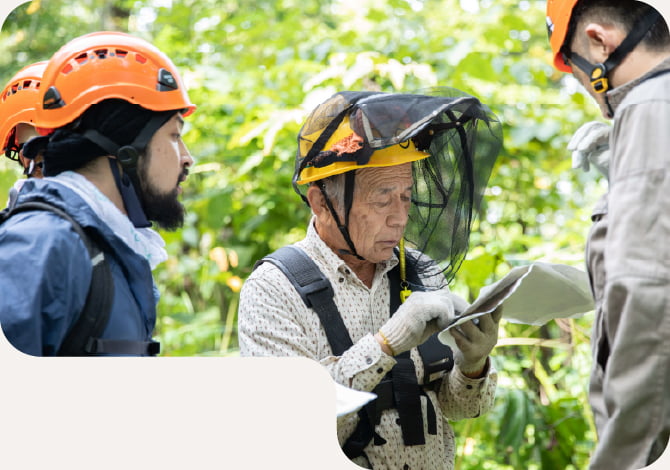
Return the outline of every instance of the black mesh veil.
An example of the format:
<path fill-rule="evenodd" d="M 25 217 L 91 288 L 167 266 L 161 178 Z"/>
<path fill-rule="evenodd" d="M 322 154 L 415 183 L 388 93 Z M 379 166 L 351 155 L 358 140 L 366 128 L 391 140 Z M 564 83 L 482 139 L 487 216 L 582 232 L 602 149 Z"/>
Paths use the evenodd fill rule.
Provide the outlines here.
<path fill-rule="evenodd" d="M 367 92 L 342 92 L 335 95 L 314 110 L 303 126 L 298 137 L 299 146 L 294 177 L 294 189 L 304 198 L 297 183 L 304 168 L 311 166 L 329 165 L 334 161 L 355 161 L 357 165 L 366 165 L 373 151 L 412 140 L 417 149 L 429 153 L 428 157 L 413 162 L 414 184 L 409 218 L 405 231 L 406 258 L 409 282 L 415 275 L 422 284 L 437 285 L 437 279 L 452 280 L 466 254 L 472 223 L 479 210 L 483 194 L 502 144 L 501 124 L 495 115 L 475 97 L 450 88 L 435 88 L 415 94 L 406 94 Z M 354 133 L 363 138 L 362 150 L 351 153 L 337 154 L 323 150 L 325 143 L 347 115 Z M 426 278 L 440 276 L 425 284 Z"/>
<path fill-rule="evenodd" d="M 424 93 L 452 94 L 451 103 L 414 138 L 418 148 L 426 149 L 431 156 L 413 163 L 414 185 L 408 225 L 405 230 L 406 243 L 435 260 L 449 282 L 453 278 L 467 252 L 472 223 L 479 211 L 482 198 L 492 170 L 502 145 L 502 132 L 500 123 L 495 115 L 475 98 L 470 96 L 458 96 L 456 90 L 436 89 Z M 408 258 L 407 262 L 415 264 L 421 278 L 435 273 L 419 258 Z"/>

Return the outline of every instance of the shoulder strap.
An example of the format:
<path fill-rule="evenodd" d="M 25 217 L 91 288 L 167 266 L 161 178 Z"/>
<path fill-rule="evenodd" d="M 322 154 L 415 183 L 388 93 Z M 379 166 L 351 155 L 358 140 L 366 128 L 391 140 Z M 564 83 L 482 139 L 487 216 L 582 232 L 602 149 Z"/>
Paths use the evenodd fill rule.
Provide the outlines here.
<path fill-rule="evenodd" d="M 34 201 L 16 205 L 14 200 L 7 213 L 3 215 L 3 221 L 14 214 L 27 211 L 40 210 L 48 211 L 56 214 L 69 222 L 86 247 L 92 263 L 92 273 L 91 282 L 84 307 L 78 319 L 68 332 L 57 354 L 64 356 L 75 356 L 87 354 L 86 348 L 90 338 L 97 338 L 101 335 L 108 322 L 113 298 L 114 286 L 112 275 L 104 253 L 77 222 L 66 212 L 46 202 Z"/>
<path fill-rule="evenodd" d="M 281 270 L 289 280 L 300 295 L 306 306 L 313 309 L 319 317 L 334 355 L 339 356 L 354 344 L 350 337 L 334 301 L 334 292 L 330 282 L 313 261 L 303 250 L 293 244 L 281 248 L 263 258 L 256 263 L 255 268 L 264 262 L 270 262 Z"/>
<path fill-rule="evenodd" d="M 351 347 L 353 343 L 334 301 L 334 292 L 330 282 L 307 254 L 301 249 L 293 244 L 281 248 L 259 260 L 255 265 L 254 269 L 264 262 L 270 262 L 280 269 L 298 292 L 306 306 L 317 313 L 334 355 L 338 356 Z M 359 423 L 342 447 L 345 454 L 351 459 L 363 454 L 364 449 L 374 436 L 378 438 L 380 446 L 384 442 L 374 431 L 376 417 L 380 416 L 377 412 L 381 396 L 358 411 Z M 393 397 L 390 380 L 386 380 L 382 382 L 389 387 L 383 398 L 391 401 L 384 406 L 389 408 L 393 406 Z"/>
<path fill-rule="evenodd" d="M 383 445 L 386 441 L 375 432 L 375 426 L 379 421 L 383 410 L 395 407 L 398 411 L 405 445 L 420 445 L 425 443 L 420 397 L 423 392 L 417 382 L 413 363 L 408 352 L 396 356 L 397 364 L 373 391 L 379 397 L 360 410 L 358 425 L 342 447 L 345 454 L 351 459 L 364 454 L 364 449 L 374 437 L 375 445 Z M 299 293 L 306 306 L 314 310 L 318 315 L 334 354 L 339 356 L 353 344 L 333 299 L 334 292 L 330 283 L 311 258 L 298 247 L 292 245 L 281 248 L 255 264 L 254 269 L 263 262 L 271 262 L 281 270 Z M 390 292 L 390 315 L 394 313 L 400 305 L 400 278 L 398 266 L 389 272 Z M 429 405 L 428 416 L 428 433 L 436 434 L 436 418 L 434 410 Z M 444 348 L 451 352 L 448 347 L 437 348 L 433 345 L 427 349 L 434 353 L 431 358 L 439 354 L 444 358 Z M 425 362 L 424 353 L 420 351 L 422 358 Z"/>
<path fill-rule="evenodd" d="M 114 294 L 114 282 L 111 271 L 104 252 L 99 246 L 91 235 L 67 213 L 59 208 L 42 201 L 34 201 L 16 204 L 16 198 L 10 198 L 10 204 L 8 208 L 0 212 L 0 224 L 16 213 L 34 210 L 45 210 L 56 214 L 69 222 L 86 247 L 92 264 L 92 272 L 91 281 L 84 306 L 78 318 L 67 333 L 57 353 L 61 356 L 78 356 L 103 354 L 126 355 L 157 355 L 160 351 L 160 343 L 155 341 L 141 341 L 105 339 L 101 338 L 110 316 Z"/>

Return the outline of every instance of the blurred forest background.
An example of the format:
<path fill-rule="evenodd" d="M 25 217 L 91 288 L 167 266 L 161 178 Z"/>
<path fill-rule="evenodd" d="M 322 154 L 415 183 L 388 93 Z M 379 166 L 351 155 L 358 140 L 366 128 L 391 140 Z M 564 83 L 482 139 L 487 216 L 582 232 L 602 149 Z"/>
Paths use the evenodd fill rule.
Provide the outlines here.
<path fill-rule="evenodd" d="M 597 173 L 572 170 L 566 143 L 582 123 L 600 118 L 596 106 L 571 78 L 551 68 L 543 0 L 72 0 L 35 0 L 17 7 L 6 20 L 0 34 L 0 81 L 4 84 L 21 66 L 50 57 L 64 42 L 85 33 L 103 29 L 131 32 L 152 42 L 172 58 L 184 77 L 197 112 L 187 119 L 185 140 L 197 162 L 184 186 L 187 221 L 182 231 L 163 233 L 171 259 L 154 272 L 162 295 L 156 332 L 166 356 L 237 356 L 236 318 L 239 290 L 256 260 L 279 247 L 303 238 L 310 213 L 290 187 L 297 132 L 310 109 L 339 90 L 411 91 L 432 86 L 452 86 L 478 97 L 498 115 L 504 126 L 504 148 L 493 173 L 468 256 L 451 288 L 472 301 L 481 287 L 496 280 L 515 266 L 541 259 L 583 267 L 583 249 L 592 205 L 607 185 Z M 541 327 L 503 323 L 494 359 L 500 374 L 497 404 L 491 414 L 455 424 L 458 444 L 457 469 L 584 469 L 595 438 L 586 392 L 590 360 L 588 343 L 592 313 L 578 320 L 554 321 Z M 7 191 L 20 173 L 13 161 L 0 160 L 0 207 L 5 205 Z"/>

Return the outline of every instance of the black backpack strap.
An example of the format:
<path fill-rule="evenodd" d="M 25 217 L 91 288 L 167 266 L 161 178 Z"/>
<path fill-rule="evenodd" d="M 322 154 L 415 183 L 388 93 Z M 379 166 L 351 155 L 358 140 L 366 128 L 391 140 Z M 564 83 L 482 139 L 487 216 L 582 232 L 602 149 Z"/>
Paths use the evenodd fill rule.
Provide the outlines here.
<path fill-rule="evenodd" d="M 423 418 L 420 398 L 422 390 L 417 380 L 415 366 L 410 357 L 410 351 L 405 352 L 396 356 L 396 364 L 389 373 L 393 383 L 393 392 L 404 442 L 405 446 L 426 444 L 423 429 Z M 390 292 L 390 310 L 392 315 L 397 311 L 401 304 L 400 297 L 400 269 L 398 265 L 388 272 Z M 408 280 L 415 281 L 412 271 L 408 270 Z M 434 413 L 431 402 L 429 399 L 427 403 L 430 412 Z"/>
<path fill-rule="evenodd" d="M 425 444 L 420 396 L 426 394 L 417 382 L 414 364 L 408 351 L 395 356 L 397 363 L 393 368 L 372 391 L 378 397 L 358 411 L 359 420 L 357 426 L 341 448 L 350 460 L 365 454 L 364 450 L 374 438 L 374 445 L 382 445 L 387 442 L 375 431 L 375 426 L 379 424 L 382 412 L 386 409 L 397 407 L 404 445 L 420 445 Z M 334 292 L 330 283 L 311 258 L 298 247 L 292 245 L 281 248 L 260 260 L 253 268 L 264 262 L 270 262 L 281 270 L 297 290 L 306 306 L 314 310 L 318 315 L 334 354 L 339 356 L 353 344 L 333 299 Z M 400 279 L 399 270 L 397 266 L 388 273 L 390 285 L 390 311 L 392 315 L 400 305 Z M 428 400 L 428 433 L 437 434 L 436 413 Z"/>
<path fill-rule="evenodd" d="M 453 352 L 450 347 L 440 342 L 438 338 L 439 333 L 435 333 L 425 342 L 417 347 L 424 367 L 424 385 L 430 384 L 440 380 L 444 375 L 452 370 L 454 365 Z"/>
<path fill-rule="evenodd" d="M 392 368 L 391 372 L 394 396 L 399 417 L 399 423 L 402 431 L 403 441 L 406 446 L 421 445 L 425 444 L 425 438 L 423 430 L 423 416 L 420 399 L 422 390 L 417 380 L 414 362 L 411 360 L 409 350 L 401 355 L 402 357 L 396 356 L 396 365 Z M 428 409 L 433 407 L 429 399 L 427 403 Z"/>
<path fill-rule="evenodd" d="M 301 249 L 293 244 L 281 248 L 260 260 L 255 264 L 254 269 L 264 262 L 270 262 L 282 271 L 300 295 L 305 305 L 315 311 L 319 318 L 334 355 L 338 356 L 351 347 L 353 343 L 334 301 L 334 292 L 330 282 L 307 254 Z M 377 444 L 381 445 L 386 442 L 374 430 L 383 409 L 394 407 L 391 381 L 387 377 L 372 391 L 379 396 L 358 411 L 359 420 L 357 426 L 342 447 L 345 454 L 352 459 L 364 454 L 363 450 L 369 443 L 374 435 Z"/>
<path fill-rule="evenodd" d="M 93 355 L 105 354 L 124 355 L 143 356 L 145 355 L 154 356 L 160 353 L 160 343 L 155 341 L 114 340 L 89 337 L 88 341 L 85 348 L 87 353 Z"/>
<path fill-rule="evenodd" d="M 387 442 L 375 432 L 375 425 L 379 424 L 382 412 L 387 409 L 393 408 L 397 409 L 404 444 L 408 446 L 425 444 L 424 425 L 420 397 L 426 394 L 416 379 L 415 365 L 410 356 L 410 352 L 406 351 L 395 356 L 396 364 L 372 392 L 377 395 L 377 399 L 371 402 L 358 412 L 359 420 L 355 430 L 342 447 L 346 456 L 352 459 L 364 454 L 364 450 L 372 440 L 375 445 L 382 445 Z M 400 299 L 400 277 L 399 266 L 395 266 L 388 274 L 390 291 L 390 315 L 394 314 L 401 304 Z M 427 431 L 433 435 L 437 434 L 437 424 L 436 413 L 430 400 L 427 400 Z M 420 285 L 413 276 L 408 270 L 408 279 L 413 280 L 415 285 Z"/>
<path fill-rule="evenodd" d="M 377 411 L 375 402 L 379 399 L 376 399 L 362 407 L 358 412 L 358 422 L 354 430 L 342 446 L 343 453 L 351 460 L 365 454 L 364 450 L 375 436 L 375 445 L 382 445 L 387 442 L 375 432 L 375 427 L 378 422 L 375 421 L 375 416 L 380 417 L 381 415 Z"/>
<path fill-rule="evenodd" d="M 435 333 L 426 341 L 417 347 L 421 357 L 424 369 L 424 377 L 423 384 L 426 385 L 433 383 L 439 380 L 447 373 L 453 369 L 453 352 L 450 347 L 440 342 L 438 338 L 439 333 Z M 399 266 L 395 266 L 388 274 L 389 278 L 391 294 L 391 311 L 394 312 L 400 307 L 400 279 Z M 407 279 L 412 286 L 422 286 L 419 277 L 413 268 L 414 263 L 406 263 Z"/>
<path fill-rule="evenodd" d="M 330 282 L 307 254 L 301 249 L 293 244 L 281 248 L 257 262 L 253 269 L 264 262 L 269 262 L 279 268 L 289 280 L 300 295 L 306 306 L 314 310 L 319 317 L 334 355 L 339 356 L 351 347 L 353 343 L 341 317 L 334 301 L 334 292 Z"/>
<path fill-rule="evenodd" d="M 34 201 L 17 204 L 15 198 L 8 208 L 4 210 L 0 216 L 0 223 L 16 213 L 35 210 L 42 210 L 52 212 L 67 220 L 85 245 L 92 263 L 92 272 L 91 281 L 84 306 L 78 318 L 67 333 L 57 353 L 61 356 L 76 356 L 106 354 L 157 355 L 160 349 L 159 343 L 154 342 L 111 340 L 100 338 L 108 322 L 114 297 L 114 283 L 110 268 L 104 252 L 89 234 L 66 212 L 46 202 Z M 52 353 L 52 351 L 45 351 L 45 355 Z"/>
<path fill-rule="evenodd" d="M 84 307 L 75 323 L 67 333 L 57 353 L 62 356 L 72 356 L 87 355 L 86 347 L 90 338 L 97 338 L 101 335 L 109 319 L 114 289 L 114 285 L 112 275 L 104 253 L 91 239 L 81 226 L 68 214 L 59 208 L 44 202 L 34 201 L 16 205 L 8 212 L 7 217 L 20 212 L 39 210 L 48 211 L 56 214 L 70 223 L 86 247 L 92 263 L 92 271 L 91 282 Z"/>

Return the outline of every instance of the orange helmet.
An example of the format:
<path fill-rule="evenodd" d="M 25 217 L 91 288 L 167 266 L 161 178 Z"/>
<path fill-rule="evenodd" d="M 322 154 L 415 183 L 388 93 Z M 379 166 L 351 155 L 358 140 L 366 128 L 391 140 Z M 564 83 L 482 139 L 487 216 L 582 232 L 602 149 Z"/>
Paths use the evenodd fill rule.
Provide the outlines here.
<path fill-rule="evenodd" d="M 149 42 L 131 35 L 118 32 L 102 31 L 81 36 L 72 40 L 63 46 L 52 56 L 45 71 L 39 95 L 39 105 L 37 109 L 37 123 L 42 128 L 58 128 L 73 121 L 92 105 L 106 99 L 115 98 L 122 99 L 153 111 L 165 111 L 183 109 L 185 116 L 193 112 L 196 107 L 189 100 L 186 89 L 176 68 L 169 58 Z"/>
<path fill-rule="evenodd" d="M 18 124 L 23 123 L 35 125 L 36 109 L 39 102 L 38 97 L 40 84 L 47 62 L 43 61 L 26 66 L 14 75 L 4 88 L 0 97 L 0 142 L 4 152 L 10 144 L 9 140 Z"/>
<path fill-rule="evenodd" d="M 571 73 L 573 69 L 565 61 L 561 49 L 565 42 L 573 9 L 578 0 L 547 0 L 547 12 L 546 17 L 549 39 L 553 55 L 553 63 L 556 68 L 561 71 Z"/>

